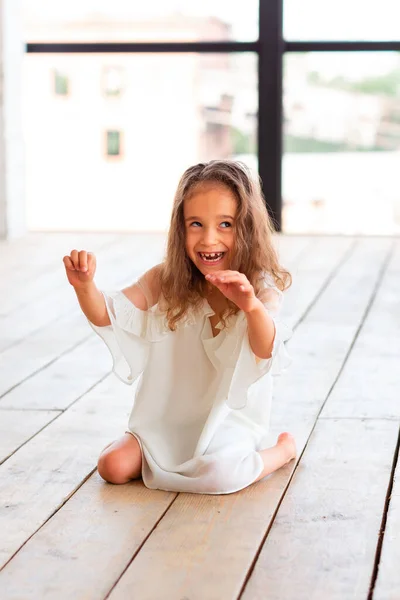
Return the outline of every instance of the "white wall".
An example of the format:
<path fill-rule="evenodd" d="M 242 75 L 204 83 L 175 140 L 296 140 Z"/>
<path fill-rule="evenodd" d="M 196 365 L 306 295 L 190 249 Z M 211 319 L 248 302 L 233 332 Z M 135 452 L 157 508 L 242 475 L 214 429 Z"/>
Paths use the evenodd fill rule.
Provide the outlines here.
<path fill-rule="evenodd" d="M 0 138 L 0 237 L 9 239 L 21 236 L 26 232 L 25 185 L 25 166 L 24 143 L 22 129 L 22 65 L 24 53 L 24 45 L 22 37 L 21 16 L 21 0 L 0 0 Z"/>

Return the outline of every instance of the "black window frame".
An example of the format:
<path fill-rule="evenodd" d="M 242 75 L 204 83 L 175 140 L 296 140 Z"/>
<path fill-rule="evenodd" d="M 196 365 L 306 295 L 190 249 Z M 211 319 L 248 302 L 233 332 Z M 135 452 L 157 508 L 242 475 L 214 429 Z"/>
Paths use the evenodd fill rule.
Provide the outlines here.
<path fill-rule="evenodd" d="M 264 194 L 269 212 L 278 231 L 282 231 L 282 147 L 283 125 L 282 91 L 283 61 L 284 54 L 294 52 L 341 52 L 400 51 L 400 40 L 394 41 L 288 41 L 283 38 L 283 0 L 259 0 L 259 40 L 248 42 L 231 41 L 225 42 L 175 42 L 105 43 L 99 42 L 91 43 L 26 43 L 26 53 L 186 53 L 190 52 L 203 53 L 230 53 L 253 52 L 258 58 L 258 118 L 257 137 L 259 174 L 262 181 Z"/>

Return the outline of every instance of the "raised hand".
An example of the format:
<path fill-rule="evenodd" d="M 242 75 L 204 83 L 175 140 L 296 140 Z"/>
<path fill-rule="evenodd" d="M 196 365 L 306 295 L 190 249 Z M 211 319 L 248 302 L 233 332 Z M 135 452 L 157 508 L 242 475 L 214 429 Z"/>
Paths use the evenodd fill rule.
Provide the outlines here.
<path fill-rule="evenodd" d="M 96 268 L 96 260 L 95 256 L 92 252 L 80 251 L 73 249 L 69 256 L 63 256 L 63 262 L 66 270 L 66 274 L 69 282 L 74 288 L 82 288 L 93 280 Z"/>
<path fill-rule="evenodd" d="M 229 300 L 235 303 L 239 308 L 245 312 L 250 312 L 260 304 L 260 300 L 255 296 L 254 289 L 244 274 L 234 271 L 226 270 L 224 271 L 217 271 L 211 274 L 207 274 L 205 277 L 209 282 L 219 289 L 220 292 Z"/>

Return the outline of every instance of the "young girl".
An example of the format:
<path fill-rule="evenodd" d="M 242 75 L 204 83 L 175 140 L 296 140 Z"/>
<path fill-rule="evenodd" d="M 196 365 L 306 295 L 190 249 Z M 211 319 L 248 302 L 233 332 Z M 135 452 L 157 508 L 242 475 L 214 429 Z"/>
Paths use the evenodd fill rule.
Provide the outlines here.
<path fill-rule="evenodd" d="M 187 168 L 179 183 L 174 202 L 165 260 L 124 290 L 110 293 L 100 293 L 93 281 L 96 265 L 94 254 L 75 250 L 63 259 L 69 283 L 74 287 L 81 307 L 93 328 L 107 344 L 113 357 L 113 371 L 124 382 L 131 385 L 140 375 L 127 433 L 104 449 L 98 461 L 98 471 L 107 482 L 121 484 L 140 477 L 148 488 L 193 493 L 224 494 L 235 492 L 255 482 L 284 465 L 296 456 L 295 441 L 289 433 L 281 433 L 274 447 L 262 449 L 268 431 L 272 388 L 271 374 L 282 371 L 290 362 L 283 343 L 292 332 L 275 318 L 285 289 L 291 285 L 291 275 L 280 267 L 271 240 L 273 228 L 264 203 L 259 183 L 242 163 L 230 161 L 212 161 Z"/>

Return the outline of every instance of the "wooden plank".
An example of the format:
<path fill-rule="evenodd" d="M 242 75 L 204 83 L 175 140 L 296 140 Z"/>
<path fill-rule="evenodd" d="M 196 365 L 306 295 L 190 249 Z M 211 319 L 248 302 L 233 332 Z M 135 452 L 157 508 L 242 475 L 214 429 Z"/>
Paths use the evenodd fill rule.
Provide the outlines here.
<path fill-rule="evenodd" d="M 73 248 L 82 244 L 92 247 L 97 251 L 119 242 L 119 238 L 114 234 L 84 234 L 76 235 L 70 234 L 65 236 L 41 236 L 38 240 L 38 248 L 27 248 L 25 255 L 19 256 L 17 262 L 13 261 L 13 242 L 9 243 L 9 252 L 4 248 L 4 256 L 2 260 L 0 287 L 0 294 L 2 298 L 0 315 L 4 315 L 13 310 L 17 306 L 24 306 L 44 290 L 43 282 L 49 280 L 47 290 L 51 291 L 60 271 L 60 261 L 64 253 L 64 248 Z"/>
<path fill-rule="evenodd" d="M 383 278 L 375 299 L 340 379 L 325 406 L 321 417 L 347 417 L 400 418 L 399 387 L 400 325 L 399 299 L 400 295 L 400 242 L 396 241 L 395 250 Z"/>
<path fill-rule="evenodd" d="M 389 507 L 383 541 L 381 557 L 377 579 L 373 595 L 373 600 L 398 600 L 400 597 L 400 571 L 399 569 L 400 561 L 400 466 L 398 462 L 395 475 L 393 487 L 391 494 Z"/>
<path fill-rule="evenodd" d="M 61 411 L 13 410 L 2 410 L 0 414 L 0 464 L 16 450 L 46 425 L 59 415 Z"/>
<path fill-rule="evenodd" d="M 355 242 L 352 238 L 330 237 L 326 238 L 315 238 L 312 243 L 303 251 L 300 261 L 294 263 L 290 269 L 294 284 L 286 291 L 282 316 L 289 325 L 293 326 L 303 318 L 306 312 L 324 288 L 354 247 Z"/>
<path fill-rule="evenodd" d="M 290 264 L 292 268 L 302 256 L 304 251 L 314 245 L 315 241 L 315 238 L 311 236 L 292 236 L 280 234 L 274 234 L 273 239 L 274 247 L 277 251 L 280 262 L 285 267 Z"/>
<path fill-rule="evenodd" d="M 65 285 L 65 295 L 69 294 L 74 303 L 74 308 L 70 310 L 68 314 L 51 323 L 49 327 L 42 328 L 0 353 L 0 370 L 5 371 L 0 384 L 0 397 L 37 371 L 45 367 L 62 354 L 69 351 L 93 334 L 77 303 L 73 290 L 66 281 Z M 102 288 L 120 287 L 135 279 L 142 270 L 146 269 L 148 264 L 154 264 L 154 256 L 160 254 L 159 243 L 154 243 L 136 264 L 135 269 L 126 270 L 127 263 L 121 263 L 121 254 L 128 262 L 129 258 L 128 250 L 138 252 L 140 240 L 131 240 L 114 250 L 105 263 L 108 268 L 107 275 L 102 275 L 104 285 L 98 285 Z M 137 271 L 140 265 L 141 270 Z"/>
<path fill-rule="evenodd" d="M 112 366 L 109 352 L 105 345 L 94 332 L 86 341 L 78 345 L 24 381 L 2 397 L 0 404 L 0 419 L 2 409 L 40 409 L 53 410 L 57 409 L 64 410 L 100 381 L 110 371 Z"/>
<path fill-rule="evenodd" d="M 92 600 L 105 598 L 110 589 L 176 497 L 175 493 L 147 489 L 140 480 L 120 487 L 103 483 L 96 472 L 73 496 L 57 515 L 57 519 L 50 519 L 0 573 L 0 586 L 2 600 L 52 600 L 56 597 L 62 600 L 74 600 L 88 598 Z M 138 597 L 131 593 L 126 598 Z M 91 561 L 87 560 L 90 549 Z"/>
<path fill-rule="evenodd" d="M 369 591 L 387 489 L 390 482 L 390 475 L 398 428 L 397 422 L 370 419 L 377 414 L 366 411 L 360 388 L 365 376 L 365 366 L 369 364 L 365 359 L 373 355 L 375 371 L 380 373 L 380 366 L 387 358 L 380 345 L 364 343 L 366 334 L 371 342 L 373 331 L 379 332 L 383 317 L 388 326 L 385 332 L 390 345 L 390 336 L 398 337 L 394 295 L 392 266 L 398 264 L 397 254 L 393 254 L 380 288 L 347 363 L 322 413 L 295 477 L 284 500 L 242 598 L 262 598 L 266 592 L 269 598 L 283 600 L 295 597 L 299 599 L 320 598 L 366 598 Z M 392 382 L 376 378 L 370 397 L 388 397 L 394 411 L 398 396 L 391 393 Z M 357 299 L 354 294 L 342 294 L 351 315 L 357 308 Z M 367 259 L 357 289 L 364 286 L 369 275 L 368 270 L 371 263 Z M 295 409 L 295 417 L 307 416 L 300 399 L 300 413 Z M 331 324 L 345 326 L 348 318 L 343 317 L 341 324 L 336 323 L 334 315 Z M 323 333 L 332 344 L 331 336 L 324 325 Z M 351 419 L 325 419 L 321 417 L 347 417 L 350 413 Z M 307 544 L 307 553 L 300 552 Z M 368 420 L 357 418 L 360 414 Z M 283 577 L 288 571 L 291 577 Z M 347 392 L 343 402 L 344 388 Z M 317 486 L 320 479 L 324 485 Z"/>
<path fill-rule="evenodd" d="M 0 325 L 2 333 L 0 341 L 0 352 L 29 334 L 48 324 L 77 307 L 76 298 L 66 279 L 62 256 L 70 251 L 70 246 L 63 246 L 58 255 L 58 266 L 53 270 L 43 272 L 33 283 L 28 284 L 24 282 L 24 289 L 15 285 L 9 288 L 6 298 L 2 298 L 1 305 Z M 165 236 L 122 236 L 104 246 L 100 247 L 96 253 L 98 268 L 95 280 L 100 284 L 111 285 L 123 285 L 138 276 L 144 270 L 160 259 Z M 130 256 L 138 254 L 140 249 L 142 253 L 133 270 Z"/>
<path fill-rule="evenodd" d="M 103 382 L 44 429 L 0 466 L 0 487 L 1 491 L 0 522 L 1 539 L 0 552 L 0 568 L 20 547 L 63 503 L 79 486 L 95 467 L 98 455 L 105 445 L 120 435 L 125 429 L 134 391 L 131 386 L 125 386 L 116 380 L 114 376 L 110 376 Z"/>
<path fill-rule="evenodd" d="M 400 416 L 398 378 L 398 358 L 400 354 L 400 315 L 398 310 L 400 293 L 400 243 L 397 239 L 394 252 L 365 322 L 341 376 L 321 413 L 321 418 L 345 417 L 356 418 L 385 418 L 399 420 Z M 374 600 L 397 600 L 400 596 L 400 578 L 398 566 L 400 562 L 400 547 L 398 531 L 400 530 L 400 507 L 399 467 L 397 467 L 397 478 L 394 482 L 389 507 L 386 529 L 384 533 L 381 560 L 379 566 L 378 576 L 373 596 Z"/>
<path fill-rule="evenodd" d="M 339 272 L 327 286 L 316 304 L 299 325 L 293 338 L 289 343 L 290 352 L 295 359 L 285 379 L 276 378 L 275 396 L 279 398 L 279 410 L 273 413 L 271 423 L 273 434 L 282 429 L 290 428 L 301 437 L 301 423 L 308 419 L 312 422 L 325 401 L 327 394 L 344 362 L 351 345 L 363 320 L 376 285 L 380 278 L 380 271 L 392 245 L 391 239 L 362 239 Z M 306 395 L 298 391 L 308 387 Z M 312 343 L 304 344 L 306 339 Z M 312 388 L 308 385 L 312 380 Z"/>
<path fill-rule="evenodd" d="M 385 420 L 332 419 L 319 421 L 265 543 L 243 594 L 242 600 L 293 600 L 334 600 L 367 598 L 382 515 L 382 510 L 391 469 L 392 458 L 397 439 L 397 423 Z"/>
<path fill-rule="evenodd" d="M 0 370 L 2 374 L 0 382 L 0 397 L 16 385 L 50 363 L 63 353 L 75 347 L 80 341 L 84 341 L 91 335 L 89 326 L 83 316 L 76 309 L 72 314 L 61 318 L 49 328 L 42 328 L 0 354 Z"/>
<path fill-rule="evenodd" d="M 90 569 L 93 559 L 93 552 L 97 555 L 96 548 L 88 543 L 81 552 L 82 558 L 80 562 L 75 561 L 73 564 L 64 562 L 62 564 L 59 568 L 64 570 L 65 575 L 64 575 L 68 582 L 75 579 L 75 574 L 71 577 L 71 568 L 74 569 L 74 564 L 80 570 Z M 64 532 L 66 527 L 57 525 L 59 518 L 64 518 L 64 510 L 69 516 L 70 521 L 71 519 L 71 514 L 75 514 L 71 504 L 71 500 L 66 504 L 44 528 L 44 530 L 54 521 L 56 524 L 56 529 L 61 533 L 61 537 L 53 540 L 52 545 L 53 549 L 57 546 L 56 552 L 61 556 L 68 555 L 68 552 L 64 546 L 65 542 L 65 536 L 62 535 L 63 530 Z M 49 572 L 44 564 L 39 572 L 37 577 L 38 583 L 35 583 L 35 588 L 37 597 L 41 597 L 45 592 L 46 586 L 48 586 Z M 36 534 L 24 547 L 24 552 L 29 550 L 35 554 L 36 552 L 35 542 L 37 538 Z M 107 571 L 106 567 L 108 558 L 105 552 L 102 559 L 105 563 L 97 562 L 97 567 L 99 567 L 96 571 L 97 573 L 102 572 L 102 573 Z M 224 505 L 228 498 L 216 497 L 208 497 L 205 497 L 204 501 L 210 502 L 217 502 L 219 506 Z M 18 530 L 19 522 L 18 520 L 23 518 L 22 514 L 20 515 L 17 506 L 17 521 L 8 536 L 13 538 Z M 80 507 L 76 515 L 77 522 L 76 525 L 77 530 L 82 529 L 82 511 Z M 36 460 L 38 449 L 43 445 L 38 438 L 35 447 L 31 453 L 34 457 L 34 460 Z M 89 510 L 85 514 L 85 528 L 88 528 L 87 519 L 90 519 L 89 515 L 96 515 L 96 510 Z M 61 579 L 58 582 L 59 586 L 59 590 L 69 588 L 70 584 L 65 581 L 62 584 Z M 91 597 L 94 597 L 95 591 L 93 582 L 89 584 L 91 586 L 86 589 L 90 589 Z M 97 586 L 100 586 L 101 590 L 103 589 L 103 581 L 101 577 L 97 577 Z M 33 514 L 36 519 L 40 518 L 40 514 L 42 514 L 43 519 L 43 512 L 38 515 L 37 514 L 37 508 L 33 509 Z M 74 438 L 74 433 L 72 430 L 70 444 L 72 447 L 75 442 Z M 22 563 L 16 563 L 17 565 L 26 563 L 31 564 L 30 560 L 27 556 Z M 47 428 L 47 436 L 50 430 L 55 431 L 55 424 Z M 262 490 L 256 486 L 252 489 L 259 494 Z M 15 571 L 13 571 L 13 580 L 17 583 L 19 578 L 15 576 Z M 121 557 L 125 556 L 124 554 L 125 550 L 120 545 Z M 125 565 L 125 564 L 122 559 L 120 566 L 121 572 Z M 35 494 L 40 496 L 42 492 L 35 488 Z M 53 433 L 54 441 L 59 437 L 58 433 Z M 108 527 L 112 529 L 112 523 L 105 523 L 106 528 Z M 82 404 L 82 400 L 74 406 L 79 410 L 79 406 Z M 47 495 L 45 504 L 47 504 L 49 511 L 51 504 L 49 506 Z M 94 531 L 96 530 L 97 526 L 94 521 L 93 526 Z M 65 418 L 65 414 L 57 420 L 58 421 Z M 11 567 L 16 559 L 16 556 L 10 564 Z M 88 509 L 91 504 L 88 499 L 87 502 Z M 23 537 L 22 535 L 18 538 L 20 543 Z M 29 484 L 35 487 L 35 483 L 34 481 Z M 72 535 L 73 536 L 68 538 L 74 540 L 76 536 Z M 37 437 L 39 438 L 43 437 L 43 432 Z M 58 456 L 58 461 L 62 460 L 62 456 Z M 43 467 L 49 469 L 48 465 L 44 464 Z M 14 549 L 15 547 L 15 541 L 11 544 Z M 229 499 L 234 499 L 235 495 L 229 497 Z M 28 535 L 28 531 L 24 531 L 25 536 Z M 46 490 L 43 490 L 44 494 L 48 494 Z M 55 508 L 55 503 L 53 499 L 53 508 Z M 23 460 L 26 461 L 26 457 L 22 457 Z M 29 499 L 29 505 L 33 501 Z M 78 581 L 81 581 L 77 573 Z M 232 509 L 227 507 L 228 512 Z M 82 489 L 84 489 L 87 484 L 85 484 Z M 28 467 L 25 463 L 25 469 Z M 39 497 L 36 502 L 39 503 Z M 117 406 L 115 411 L 117 414 Z M 38 520 L 36 520 L 36 524 L 38 524 Z M 42 510 L 42 505 L 39 506 Z M 100 566 L 101 563 L 105 566 Z M 74 422 L 77 421 L 75 417 Z M 45 443 L 44 446 L 49 445 Z M 56 490 L 53 494 L 58 492 Z M 199 495 L 197 498 L 201 498 Z M 261 502 L 261 496 L 260 498 L 260 504 Z M 38 591 L 40 588 L 41 592 Z M 19 454 L 18 452 L 15 456 Z M 53 533 L 51 537 L 53 538 Z"/>

